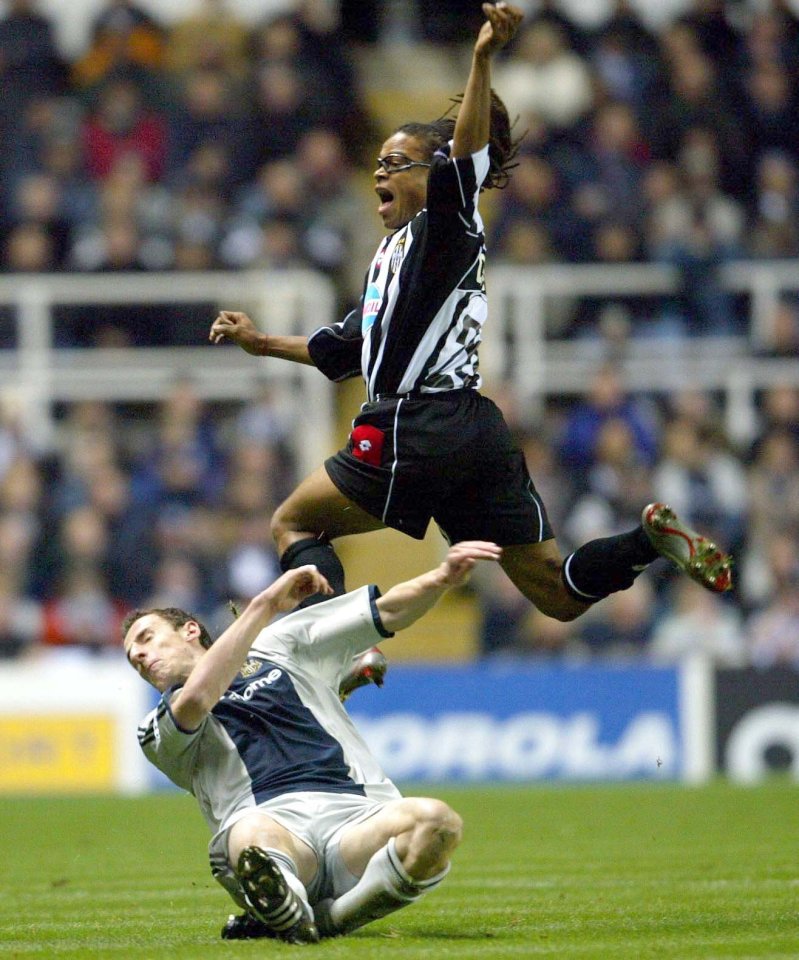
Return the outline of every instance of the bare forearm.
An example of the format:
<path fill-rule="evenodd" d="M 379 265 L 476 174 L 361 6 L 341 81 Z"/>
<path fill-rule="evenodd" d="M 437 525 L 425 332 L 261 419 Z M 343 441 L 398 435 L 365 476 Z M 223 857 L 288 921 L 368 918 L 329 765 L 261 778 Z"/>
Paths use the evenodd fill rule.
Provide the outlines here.
<path fill-rule="evenodd" d="M 376 602 L 384 628 L 391 632 L 404 629 L 426 613 L 448 589 L 465 584 L 476 562 L 480 560 L 499 561 L 502 555 L 502 548 L 493 543 L 484 541 L 463 541 L 450 547 L 446 558 L 437 568 L 392 588 Z"/>
<path fill-rule="evenodd" d="M 259 355 L 278 358 L 309 365 L 314 365 L 308 350 L 308 338 L 301 336 L 277 336 L 262 334 L 263 344 L 263 352 Z"/>
<path fill-rule="evenodd" d="M 246 352 L 254 356 L 275 357 L 309 365 L 314 365 L 308 350 L 308 338 L 303 336 L 286 336 L 272 335 L 261 332 L 248 315 L 240 311 L 221 310 L 211 326 L 208 339 L 216 345 L 226 341 L 234 343 Z"/>
<path fill-rule="evenodd" d="M 437 569 L 421 575 L 411 580 L 399 584 L 393 587 L 377 600 L 377 606 L 383 627 L 391 633 L 404 629 L 412 624 L 432 608 L 449 587 L 441 570 Z"/>
<path fill-rule="evenodd" d="M 198 714 L 193 718 L 198 724 L 204 715 L 211 709 L 231 684 L 259 633 L 271 620 L 277 612 L 275 604 L 265 594 L 261 594 L 248 603 L 244 610 L 203 655 L 192 671 L 181 692 L 181 697 L 184 701 L 184 710 Z"/>
<path fill-rule="evenodd" d="M 483 11 L 487 18 L 478 35 L 474 48 L 470 72 L 457 118 L 453 138 L 452 156 L 456 158 L 466 157 L 480 150 L 489 142 L 491 123 L 491 56 L 504 47 L 515 34 L 522 18 L 522 10 L 500 0 L 497 4 L 483 3 Z"/>
<path fill-rule="evenodd" d="M 469 156 L 483 148 L 488 143 L 490 130 L 491 78 L 491 68 L 489 53 L 474 51 L 472 59 L 472 65 L 457 118 L 453 138 L 452 157 L 459 158 Z"/>
<path fill-rule="evenodd" d="M 249 602 L 239 617 L 222 634 L 216 642 L 196 662 L 184 685 L 172 703 L 173 712 L 178 723 L 186 729 L 196 729 L 231 684 L 259 633 L 277 613 L 292 610 L 300 601 L 316 593 L 332 594 L 332 588 L 314 565 L 305 565 L 285 572 L 273 583 Z"/>

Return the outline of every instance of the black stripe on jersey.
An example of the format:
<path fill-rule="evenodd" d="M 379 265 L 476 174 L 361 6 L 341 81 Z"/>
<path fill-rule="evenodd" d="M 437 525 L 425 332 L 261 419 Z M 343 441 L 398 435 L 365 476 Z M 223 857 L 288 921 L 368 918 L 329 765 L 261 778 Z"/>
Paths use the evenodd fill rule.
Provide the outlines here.
<path fill-rule="evenodd" d="M 385 292 L 381 304 L 370 331 L 370 355 L 368 365 L 367 383 L 378 359 L 381 349 L 385 350 L 386 348 L 383 344 L 382 327 L 389 301 L 388 290 L 395 273 L 389 262 L 383 288 Z M 404 248 L 407 237 L 415 243 L 414 225 L 418 225 L 421 218 L 417 216 L 408 224 L 395 233 L 390 239 L 396 238 L 394 250 L 401 244 Z M 406 262 L 404 259 L 400 269 L 400 285 L 403 281 L 403 270 Z M 380 270 L 380 264 L 378 264 L 373 272 L 372 279 L 376 278 Z M 385 254 L 387 244 L 380 246 Z"/>
<path fill-rule="evenodd" d="M 454 167 L 461 199 L 461 206 L 465 208 L 467 201 L 467 195 L 464 189 L 464 185 L 459 166 L 457 164 L 453 164 Z M 466 222 L 463 217 L 459 213 L 460 219 L 464 222 Z M 472 226 L 468 222 L 466 226 Z"/>
<path fill-rule="evenodd" d="M 438 386 L 450 389 L 454 386 L 450 377 L 446 376 L 437 383 L 435 377 L 428 379 L 440 356 L 442 350 L 452 332 L 453 327 L 457 326 L 463 313 L 471 299 L 473 293 L 467 293 L 460 298 L 453 313 L 451 324 L 442 334 L 435 346 L 414 385 L 416 387 L 427 381 L 430 386 Z"/>
<path fill-rule="evenodd" d="M 155 729 L 157 724 L 166 712 L 167 706 L 162 698 L 156 708 L 155 717 L 147 724 L 142 724 L 138 726 L 137 734 L 140 745 L 144 747 L 155 739 Z"/>
<path fill-rule="evenodd" d="M 373 386 L 373 393 L 396 393 L 411 363 L 413 356 L 432 321 L 472 263 L 480 245 L 478 241 L 460 245 L 462 250 L 443 249 L 430 245 L 427 216 L 424 212 L 412 224 L 417 227 L 413 248 L 401 267 L 400 282 L 406 293 L 399 300 L 391 317 L 387 333 L 388 341 Z M 379 347 L 379 343 L 373 343 L 369 372 L 371 376 Z"/>
<path fill-rule="evenodd" d="M 393 310 L 387 312 L 388 284 L 384 285 L 382 312 L 372 327 L 369 363 L 365 373 L 370 395 L 395 393 L 409 388 L 408 378 L 412 377 L 417 388 L 424 385 L 410 366 L 425 334 L 445 303 L 470 274 L 483 248 L 483 238 L 474 219 L 474 199 L 477 189 L 476 169 L 472 157 L 450 162 L 440 152 L 434 159 L 428 182 L 427 206 L 403 229 L 411 231 L 412 241 L 408 246 L 395 285 L 400 288 Z M 452 326 L 452 317 L 442 317 L 447 326 Z M 465 219 L 470 217 L 469 230 L 464 230 Z"/>
<path fill-rule="evenodd" d="M 383 638 L 392 638 L 395 634 L 389 631 L 384 627 L 380 613 L 377 604 L 377 600 L 381 597 L 381 593 L 378 587 L 374 584 L 369 586 L 369 595 L 370 609 L 375 627 Z"/>

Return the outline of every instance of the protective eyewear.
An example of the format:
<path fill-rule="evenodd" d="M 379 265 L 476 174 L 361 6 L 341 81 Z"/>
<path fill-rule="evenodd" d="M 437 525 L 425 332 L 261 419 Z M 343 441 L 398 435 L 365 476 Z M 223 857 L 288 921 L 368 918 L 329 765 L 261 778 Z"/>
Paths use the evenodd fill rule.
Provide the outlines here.
<path fill-rule="evenodd" d="M 426 162 L 414 161 L 402 154 L 398 153 L 392 153 L 382 157 L 377 157 L 377 165 L 384 170 L 389 175 L 397 172 L 401 172 L 414 167 L 430 167 L 432 163 Z"/>

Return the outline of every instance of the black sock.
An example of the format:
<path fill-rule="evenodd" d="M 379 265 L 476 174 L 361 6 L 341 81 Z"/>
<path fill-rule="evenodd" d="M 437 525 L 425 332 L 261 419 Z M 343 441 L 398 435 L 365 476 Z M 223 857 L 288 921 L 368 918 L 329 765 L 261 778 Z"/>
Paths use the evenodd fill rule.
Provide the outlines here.
<path fill-rule="evenodd" d="M 595 602 L 615 592 L 629 588 L 642 570 L 659 556 L 642 527 L 639 526 L 630 532 L 610 537 L 593 540 L 580 547 L 567 557 L 562 567 L 562 578 L 568 592 L 577 599 L 586 602 Z"/>
<path fill-rule="evenodd" d="M 325 536 L 306 538 L 295 542 L 288 547 L 279 559 L 282 572 L 309 564 L 314 564 L 333 589 L 335 597 L 345 593 L 345 577 L 343 567 L 332 545 Z M 298 607 L 303 608 L 323 601 L 329 598 L 322 594 L 315 594 L 301 602 Z"/>

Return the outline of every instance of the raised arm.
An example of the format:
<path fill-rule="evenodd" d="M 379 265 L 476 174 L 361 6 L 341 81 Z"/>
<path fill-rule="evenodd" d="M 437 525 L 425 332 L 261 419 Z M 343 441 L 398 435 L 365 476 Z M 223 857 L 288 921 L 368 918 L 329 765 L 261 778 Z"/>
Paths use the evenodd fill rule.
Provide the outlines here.
<path fill-rule="evenodd" d="M 326 580 L 312 564 L 287 571 L 267 588 L 251 600 L 238 617 L 200 658 L 172 702 L 171 709 L 177 723 L 186 730 L 195 730 L 227 689 L 240 669 L 256 637 L 277 613 L 293 609 L 300 601 L 316 593 L 332 594 L 332 590 Z"/>
<path fill-rule="evenodd" d="M 506 45 L 515 34 L 523 15 L 521 10 L 504 2 L 495 4 L 483 3 L 482 8 L 487 18 L 480 31 L 474 47 L 470 72 L 457 118 L 453 136 L 452 158 L 466 157 L 482 149 L 489 142 L 490 120 L 491 85 L 490 61 L 494 53 Z"/>
<path fill-rule="evenodd" d="M 227 339 L 237 344 L 248 353 L 255 356 L 275 357 L 309 365 L 315 365 L 308 351 L 308 338 L 301 336 L 275 336 L 262 333 L 246 313 L 232 311 L 221 311 L 211 326 L 209 337 L 210 342 L 217 344 Z"/>
<path fill-rule="evenodd" d="M 439 598 L 449 589 L 466 583 L 477 560 L 498 561 L 502 554 L 502 548 L 490 542 L 476 541 L 464 541 L 451 547 L 445 560 L 435 569 L 406 582 L 401 583 L 390 589 L 376 601 L 383 627 L 389 632 L 396 632 L 409 626 L 435 605 Z"/>

